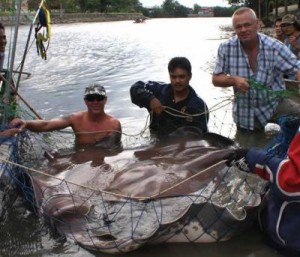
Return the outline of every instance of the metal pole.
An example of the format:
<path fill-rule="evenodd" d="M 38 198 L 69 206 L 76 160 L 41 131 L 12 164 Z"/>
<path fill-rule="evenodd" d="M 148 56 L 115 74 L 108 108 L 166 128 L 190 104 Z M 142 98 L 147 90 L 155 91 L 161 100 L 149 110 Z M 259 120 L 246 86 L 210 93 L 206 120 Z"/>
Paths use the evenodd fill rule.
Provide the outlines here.
<path fill-rule="evenodd" d="M 260 0 L 258 0 L 258 17 L 261 22 L 261 9 Z"/>
<path fill-rule="evenodd" d="M 2 121 L 3 123 L 8 121 L 7 120 L 6 114 L 8 111 L 8 106 L 10 102 L 10 86 L 12 82 L 12 75 L 15 57 L 17 40 L 18 36 L 18 32 L 20 21 L 21 8 L 22 0 L 15 0 L 18 1 L 17 8 L 16 18 L 15 22 L 15 26 L 14 37 L 13 42 L 12 51 L 9 69 L 7 82 L 5 90 L 6 93 L 5 98 L 5 105 L 3 117 L 4 117 Z"/>
<path fill-rule="evenodd" d="M 28 49 L 30 40 L 33 27 L 35 22 L 37 18 L 41 8 L 44 1 L 45 0 L 42 0 L 40 3 L 39 7 L 33 20 L 30 26 L 30 30 L 29 31 L 27 40 L 25 48 L 23 57 L 21 63 L 20 74 L 19 72 L 18 79 L 16 85 L 16 91 L 18 91 L 18 89 L 22 73 L 25 61 L 27 54 Z"/>

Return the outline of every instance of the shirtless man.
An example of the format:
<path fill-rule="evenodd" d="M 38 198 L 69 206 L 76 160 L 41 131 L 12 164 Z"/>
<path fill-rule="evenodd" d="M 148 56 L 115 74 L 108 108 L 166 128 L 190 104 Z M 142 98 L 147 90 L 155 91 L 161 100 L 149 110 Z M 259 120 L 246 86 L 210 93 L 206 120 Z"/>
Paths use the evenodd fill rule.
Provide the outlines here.
<path fill-rule="evenodd" d="M 97 83 L 93 83 L 85 89 L 84 100 L 87 107 L 87 111 L 76 112 L 68 116 L 56 118 L 48 120 L 27 120 L 15 119 L 9 124 L 14 127 L 19 126 L 20 131 L 25 128 L 34 132 L 43 132 L 63 129 L 67 127 L 72 127 L 76 137 L 76 144 L 93 144 L 99 142 L 101 139 L 113 136 L 117 138 L 117 140 L 113 140 L 119 142 L 121 138 L 121 124 L 117 119 L 105 113 L 104 108 L 107 101 L 107 96 L 104 87 Z"/>

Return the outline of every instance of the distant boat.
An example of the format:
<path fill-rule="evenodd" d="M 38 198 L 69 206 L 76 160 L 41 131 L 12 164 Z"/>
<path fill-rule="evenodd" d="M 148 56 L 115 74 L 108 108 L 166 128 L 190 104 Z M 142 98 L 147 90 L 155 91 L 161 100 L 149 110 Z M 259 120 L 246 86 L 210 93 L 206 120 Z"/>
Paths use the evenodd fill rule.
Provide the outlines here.
<path fill-rule="evenodd" d="M 142 17 L 138 18 L 137 17 L 134 21 L 134 23 L 141 23 L 145 22 L 146 18 Z"/>

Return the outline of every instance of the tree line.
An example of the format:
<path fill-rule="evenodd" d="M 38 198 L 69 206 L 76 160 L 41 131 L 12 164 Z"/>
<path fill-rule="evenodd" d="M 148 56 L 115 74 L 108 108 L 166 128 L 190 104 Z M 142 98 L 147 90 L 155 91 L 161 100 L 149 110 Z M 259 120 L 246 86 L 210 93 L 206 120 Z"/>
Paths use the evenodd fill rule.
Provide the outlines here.
<path fill-rule="evenodd" d="M 200 5 L 196 4 L 191 8 L 186 7 L 175 0 L 164 0 L 161 6 L 156 6 L 152 8 L 145 8 L 139 0 L 47 0 L 46 2 L 50 10 L 62 10 L 67 13 L 86 12 L 117 13 L 141 13 L 145 16 L 150 17 L 186 17 L 190 14 L 197 14 L 202 8 Z M 241 5 L 250 7 L 254 9 L 260 17 L 266 17 L 274 8 L 276 11 L 279 6 L 285 6 L 287 11 L 287 5 L 293 4 L 297 4 L 300 9 L 300 0 L 227 0 L 231 7 L 214 7 L 213 12 L 215 17 L 225 17 L 231 16 L 236 9 Z M 15 5 L 15 0 L 1 0 L 0 7 L 1 11 L 13 10 Z M 40 3 L 40 0 L 28 0 L 28 8 L 32 11 L 36 10 Z"/>

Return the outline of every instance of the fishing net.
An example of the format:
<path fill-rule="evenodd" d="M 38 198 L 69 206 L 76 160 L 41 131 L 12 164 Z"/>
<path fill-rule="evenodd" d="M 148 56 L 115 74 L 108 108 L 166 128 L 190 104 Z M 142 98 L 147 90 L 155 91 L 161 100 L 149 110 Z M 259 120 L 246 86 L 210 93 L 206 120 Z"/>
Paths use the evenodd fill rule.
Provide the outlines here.
<path fill-rule="evenodd" d="M 287 154 L 289 146 L 292 140 L 298 131 L 300 122 L 299 119 L 292 116 L 283 116 L 285 117 L 281 117 L 278 119 L 280 126 L 281 130 L 279 134 L 275 137 L 265 146 L 265 150 L 266 150 L 273 155 L 283 159 L 287 157 Z"/>
<path fill-rule="evenodd" d="M 67 238 L 89 249 L 111 253 L 128 252 L 150 243 L 175 242 L 211 242 L 228 240 L 251 226 L 256 218 L 256 214 L 267 184 L 260 179 L 235 167 L 227 167 L 223 158 L 231 149 L 232 145 L 224 141 L 225 150 L 219 147 L 222 137 L 212 138 L 196 141 L 169 141 L 165 144 L 152 143 L 146 134 L 141 142 L 137 137 L 123 136 L 123 147 L 106 149 L 94 147 L 78 148 L 74 145 L 74 134 L 67 131 L 59 131 L 48 133 L 34 133 L 25 130 L 13 138 L 2 142 L 2 149 L 6 149 L 5 161 L 1 161 L 2 178 L 10 182 L 20 191 L 35 213 Z M 31 117 L 24 107 L 14 110 L 17 116 L 27 119 Z M 214 141 L 216 145 L 211 145 Z"/>
<path fill-rule="evenodd" d="M 60 135 L 32 134 L 24 133 L 19 135 L 16 141 L 11 143 L 13 153 L 5 168 L 7 175 L 22 193 L 36 213 L 67 238 L 89 249 L 112 253 L 131 251 L 149 243 L 176 242 L 211 242 L 227 240 L 250 227 L 256 218 L 256 213 L 266 186 L 262 180 L 235 167 L 228 168 L 223 161 L 203 164 L 199 159 L 199 167 L 193 162 L 201 150 L 205 159 L 214 153 L 201 145 L 187 144 L 180 151 L 176 148 L 171 149 L 172 145 L 143 149 L 134 152 L 123 150 L 121 155 L 111 150 L 105 153 L 100 149 L 86 149 L 79 153 L 70 148 L 57 146 L 53 152 L 53 140 Z M 46 144 L 49 139 L 52 144 Z"/>
<path fill-rule="evenodd" d="M 265 181 L 247 172 L 248 168 L 242 160 L 229 168 L 223 158 L 238 146 L 225 135 L 221 136 L 220 130 L 232 135 L 235 126 L 224 118 L 224 109 L 229 108 L 225 115 L 231 112 L 231 105 L 222 106 L 223 113 L 211 112 L 211 131 L 217 132 L 198 140 L 175 139 L 158 142 L 152 141 L 148 132 L 133 136 L 123 133 L 121 146 L 106 149 L 101 147 L 93 146 L 78 148 L 74 143 L 75 137 L 73 133 L 67 130 L 48 133 L 35 133 L 25 130 L 13 138 L 4 138 L 1 145 L 1 180 L 14 186 L 20 191 L 35 213 L 60 234 L 86 248 L 109 253 L 129 252 L 147 244 L 170 242 L 191 242 L 195 243 L 214 242 L 227 240 L 241 233 L 253 225 L 257 217 L 257 213 L 268 185 Z M 21 105 L 14 105 L 8 112 L 25 119 L 33 118 L 31 112 Z M 288 133 L 292 136 L 290 131 L 282 130 L 282 133 Z M 274 142 L 270 147 L 274 149 Z"/>

